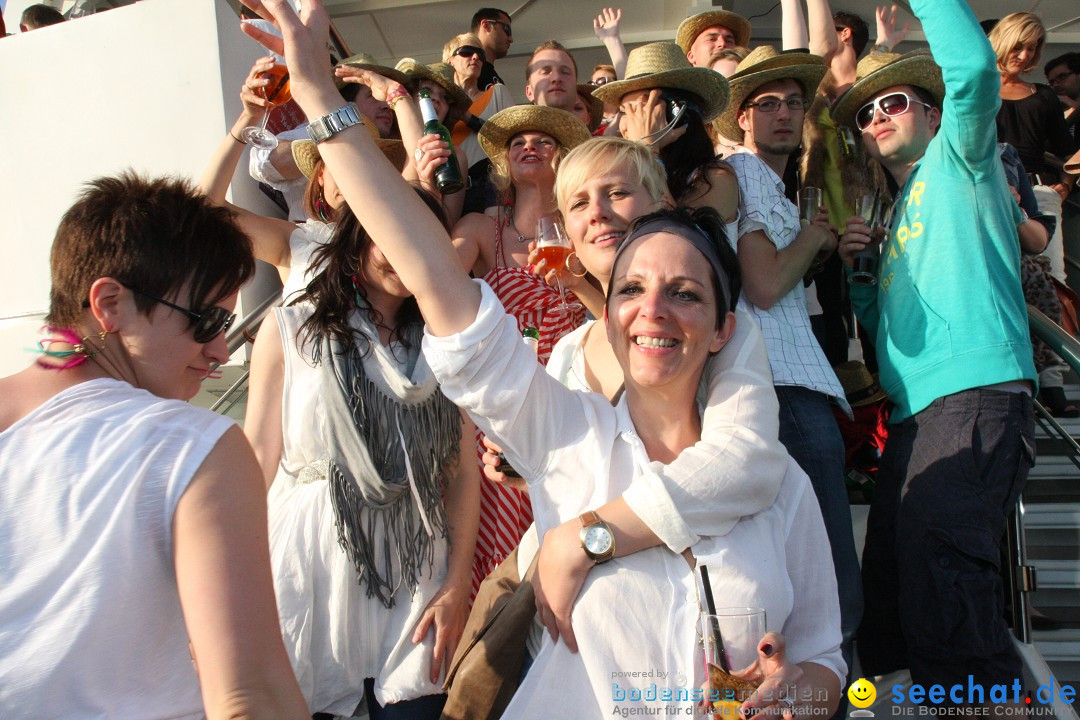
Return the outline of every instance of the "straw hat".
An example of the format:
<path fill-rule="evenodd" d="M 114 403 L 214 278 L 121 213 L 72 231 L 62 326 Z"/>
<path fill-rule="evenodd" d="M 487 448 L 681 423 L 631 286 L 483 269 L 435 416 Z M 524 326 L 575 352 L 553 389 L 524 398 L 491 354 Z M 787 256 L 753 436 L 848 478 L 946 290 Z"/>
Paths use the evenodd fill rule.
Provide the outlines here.
<path fill-rule="evenodd" d="M 859 407 L 879 402 L 887 397 L 876 379 L 869 371 L 863 362 L 856 360 L 841 363 L 833 368 L 844 390 L 846 398 L 852 407 Z"/>
<path fill-rule="evenodd" d="M 618 104 L 623 96 L 630 92 L 655 88 L 669 88 L 681 90 L 697 95 L 702 101 L 701 108 L 703 121 L 709 122 L 720 114 L 728 102 L 729 92 L 728 81 L 720 74 L 710 69 L 692 66 L 678 45 L 668 42 L 657 42 L 641 46 L 630 51 L 626 65 L 625 80 L 606 83 L 593 91 L 593 95 L 606 103 Z"/>
<path fill-rule="evenodd" d="M 1080 151 L 1079 151 L 1066 161 L 1064 165 L 1064 169 L 1067 173 L 1074 174 L 1080 174 Z"/>
<path fill-rule="evenodd" d="M 591 83 L 579 83 L 577 86 L 577 92 L 582 101 L 587 105 L 591 121 L 588 126 L 589 132 L 595 132 L 603 119 L 604 111 L 604 103 L 591 94 L 597 86 Z"/>
<path fill-rule="evenodd" d="M 358 53 L 343 60 L 340 64 L 372 71 L 383 76 L 394 80 L 404 85 L 407 80 L 405 74 L 396 69 L 381 65 L 377 61 L 374 56 L 366 53 Z"/>
<path fill-rule="evenodd" d="M 732 12 L 719 10 L 705 12 L 689 17 L 683 21 L 677 29 L 676 42 L 684 54 L 690 52 L 692 46 L 697 37 L 706 29 L 717 26 L 725 27 L 733 32 L 737 46 L 748 46 L 751 32 L 751 23 L 745 17 Z"/>
<path fill-rule="evenodd" d="M 364 116 L 364 127 L 391 164 L 400 171 L 405 167 L 407 156 L 402 142 L 398 140 L 385 140 L 380 138 L 378 131 L 370 117 Z M 291 148 L 292 156 L 298 168 L 306 178 L 310 179 L 313 175 L 316 163 L 320 158 L 320 154 L 316 145 L 313 141 L 305 139 L 292 141 Z"/>
<path fill-rule="evenodd" d="M 561 109 L 544 106 L 528 105 L 519 105 L 502 110 L 491 116 L 484 124 L 478 135 L 480 145 L 489 158 L 494 159 L 498 156 L 506 153 L 508 144 L 512 137 L 522 132 L 531 131 L 543 132 L 556 139 L 562 147 L 569 150 L 591 138 L 591 134 L 586 125 L 573 114 Z"/>
<path fill-rule="evenodd" d="M 909 85 L 923 88 L 932 95 L 941 107 L 945 94 L 945 88 L 940 68 L 927 50 L 918 50 L 903 54 L 874 52 L 864 58 L 857 64 L 856 83 L 837 100 L 832 112 L 833 117 L 838 124 L 854 126 L 854 116 L 869 98 L 888 88 L 901 85 Z"/>
<path fill-rule="evenodd" d="M 446 92 L 451 115 L 459 116 L 468 110 L 472 102 L 467 93 L 460 87 L 454 83 L 454 70 L 450 65 L 441 62 L 425 65 L 417 62 L 411 58 L 404 58 L 397 63 L 395 69 L 404 73 L 407 79 L 416 81 L 425 80 L 434 82 L 443 88 Z"/>
<path fill-rule="evenodd" d="M 744 60 L 740 62 L 734 74 L 728 78 L 731 90 L 731 97 L 726 109 L 717 121 L 717 129 L 723 136 L 741 142 L 744 133 L 738 122 L 738 114 L 747 98 L 760 86 L 777 80 L 792 79 L 799 83 L 807 102 L 812 100 L 820 83 L 828 68 L 826 60 L 819 56 L 801 52 L 781 53 L 771 46 L 759 46 L 750 52 Z"/>

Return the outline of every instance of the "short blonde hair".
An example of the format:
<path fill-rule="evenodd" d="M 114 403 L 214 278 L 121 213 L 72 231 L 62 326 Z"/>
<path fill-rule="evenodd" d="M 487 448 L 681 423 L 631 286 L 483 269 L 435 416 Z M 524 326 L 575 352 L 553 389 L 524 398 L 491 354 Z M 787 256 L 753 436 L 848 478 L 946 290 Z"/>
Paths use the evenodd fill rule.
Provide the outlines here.
<path fill-rule="evenodd" d="M 642 185 L 656 202 L 670 195 L 665 171 L 654 153 L 646 145 L 616 137 L 601 137 L 588 140 L 569 152 L 558 169 L 555 186 L 555 194 L 558 210 L 565 215 L 567 208 L 566 204 L 571 194 L 591 177 L 607 174 L 617 167 L 629 167 L 636 182 Z"/>
<path fill-rule="evenodd" d="M 483 49 L 480 39 L 474 33 L 468 32 L 457 35 L 445 44 L 443 49 L 442 62 L 449 64 L 454 52 L 459 48 L 467 45 Z"/>
<path fill-rule="evenodd" d="M 507 147 L 497 154 L 491 160 L 490 178 L 494 186 L 499 193 L 506 193 L 512 190 L 513 181 L 509 164 L 508 155 L 509 142 L 522 133 L 533 132 L 544 134 L 551 138 L 556 143 L 556 150 L 552 157 L 551 164 L 552 169 L 557 173 L 563 160 L 567 156 L 568 152 L 564 146 L 553 136 L 549 135 L 541 128 L 526 128 L 512 136 L 507 142 Z"/>
<path fill-rule="evenodd" d="M 1046 33 L 1045 28 L 1037 15 L 1027 12 L 1016 12 L 1003 17 L 989 33 L 988 38 L 997 57 L 997 67 L 1000 72 L 1005 73 L 1008 53 L 1019 45 L 1033 43 L 1037 46 L 1035 55 L 1028 66 L 1022 71 L 1027 72 L 1039 65 L 1045 42 Z"/>

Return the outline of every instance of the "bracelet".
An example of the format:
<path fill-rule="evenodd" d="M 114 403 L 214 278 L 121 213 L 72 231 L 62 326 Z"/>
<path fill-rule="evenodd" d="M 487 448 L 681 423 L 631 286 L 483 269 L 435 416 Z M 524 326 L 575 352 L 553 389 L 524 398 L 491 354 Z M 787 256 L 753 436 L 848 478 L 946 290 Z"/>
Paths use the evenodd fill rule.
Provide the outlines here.
<path fill-rule="evenodd" d="M 232 133 L 231 128 L 228 132 L 229 136 L 233 139 L 238 143 L 242 145 L 246 145 L 248 143 L 246 143 L 242 140 Z"/>
<path fill-rule="evenodd" d="M 411 96 L 407 89 L 402 85 L 398 85 L 397 88 L 389 93 L 386 99 L 386 103 L 392 111 L 396 109 L 396 104 L 401 100 L 405 98 L 411 98 Z"/>
<path fill-rule="evenodd" d="M 471 115 L 469 120 L 466 123 L 467 127 L 474 132 L 479 133 L 482 129 L 484 125 L 485 121 L 481 118 L 474 115 Z"/>

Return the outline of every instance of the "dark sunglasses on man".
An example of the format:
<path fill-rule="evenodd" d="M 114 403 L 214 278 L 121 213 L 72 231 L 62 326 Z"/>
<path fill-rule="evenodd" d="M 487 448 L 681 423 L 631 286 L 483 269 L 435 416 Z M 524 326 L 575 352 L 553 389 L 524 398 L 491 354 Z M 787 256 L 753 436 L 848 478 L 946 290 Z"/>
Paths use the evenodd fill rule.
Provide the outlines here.
<path fill-rule="evenodd" d="M 876 111 L 880 110 L 884 116 L 895 117 L 908 112 L 912 103 L 923 105 L 928 111 L 932 106 L 902 92 L 896 92 L 878 98 L 862 106 L 855 115 L 855 122 L 858 129 L 863 132 L 873 124 Z"/>

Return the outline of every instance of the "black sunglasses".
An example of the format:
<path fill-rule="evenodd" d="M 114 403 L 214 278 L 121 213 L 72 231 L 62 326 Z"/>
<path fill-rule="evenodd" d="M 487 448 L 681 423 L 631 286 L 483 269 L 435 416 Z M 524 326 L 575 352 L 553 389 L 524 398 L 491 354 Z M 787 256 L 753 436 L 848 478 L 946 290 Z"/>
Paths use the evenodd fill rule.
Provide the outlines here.
<path fill-rule="evenodd" d="M 932 106 L 902 92 L 896 92 L 883 96 L 865 104 L 858 110 L 855 116 L 855 122 L 858 129 L 863 132 L 872 125 L 875 115 L 875 110 L 880 109 L 884 116 L 893 117 L 901 115 L 908 111 L 912 103 L 923 105 L 928 111 Z"/>
<path fill-rule="evenodd" d="M 235 320 L 236 315 L 219 306 L 212 306 L 200 312 L 193 311 L 133 287 L 128 287 L 131 291 L 187 315 L 191 322 L 194 340 L 198 343 L 206 344 L 230 327 Z"/>
<path fill-rule="evenodd" d="M 510 24 L 503 21 L 499 21 L 493 20 L 489 21 L 498 26 L 501 26 L 507 36 L 512 37 L 512 29 Z"/>
<path fill-rule="evenodd" d="M 465 45 L 460 47 L 453 52 L 453 55 L 467 58 L 479 55 L 483 58 L 484 52 L 482 49 L 472 46 Z"/>

